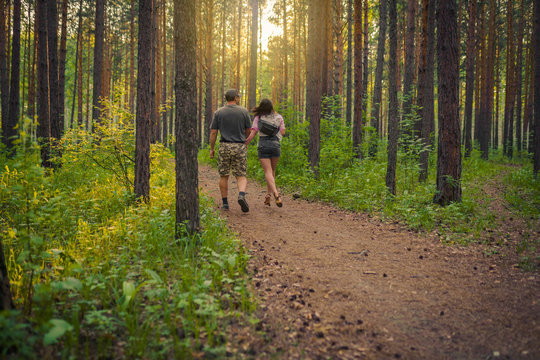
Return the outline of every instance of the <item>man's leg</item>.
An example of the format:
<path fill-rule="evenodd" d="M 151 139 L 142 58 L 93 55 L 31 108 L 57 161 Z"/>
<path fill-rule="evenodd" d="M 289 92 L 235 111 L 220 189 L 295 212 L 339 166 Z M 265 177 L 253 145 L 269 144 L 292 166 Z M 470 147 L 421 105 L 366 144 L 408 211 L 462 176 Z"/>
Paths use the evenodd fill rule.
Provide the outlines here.
<path fill-rule="evenodd" d="M 236 177 L 239 194 L 241 192 L 244 192 L 245 194 L 247 187 L 247 178 L 244 176 L 240 176 Z"/>
<path fill-rule="evenodd" d="M 227 198 L 228 194 L 228 182 L 229 176 L 221 176 L 220 178 L 219 185 L 220 191 L 222 198 Z"/>

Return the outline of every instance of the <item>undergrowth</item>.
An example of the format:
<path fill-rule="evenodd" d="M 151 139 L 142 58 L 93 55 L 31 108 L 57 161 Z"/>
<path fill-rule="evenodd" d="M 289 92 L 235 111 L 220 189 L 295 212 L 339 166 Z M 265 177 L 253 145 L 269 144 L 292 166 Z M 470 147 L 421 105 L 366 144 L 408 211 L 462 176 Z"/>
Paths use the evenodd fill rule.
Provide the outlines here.
<path fill-rule="evenodd" d="M 67 134 L 62 144 L 63 156 L 55 160 L 58 166 L 53 170 L 46 170 L 40 166 L 40 156 L 38 147 L 20 149 L 12 160 L 1 154 L 0 185 L 0 214 L 1 232 L 13 297 L 17 310 L 0 313 L 0 357 L 23 358 L 184 358 L 199 354 L 207 357 L 224 355 L 226 339 L 223 325 L 232 319 L 250 313 L 254 303 L 247 288 L 246 269 L 247 256 L 236 238 L 228 232 L 223 221 L 214 213 L 210 199 L 202 197 L 200 206 L 202 229 L 201 234 L 175 240 L 175 189 L 174 162 L 171 153 L 158 144 L 151 149 L 151 198 L 148 204 L 140 203 L 133 198 L 129 185 L 133 177 L 133 130 L 125 127 L 108 126 L 96 130 L 94 135 L 79 130 Z"/>
<path fill-rule="evenodd" d="M 486 233 L 496 227 L 496 216 L 490 209 L 491 199 L 485 195 L 485 185 L 492 179 L 500 178 L 500 173 L 507 173 L 508 191 L 503 194 L 520 216 L 531 217 L 531 227 L 538 223 L 540 212 L 540 193 L 539 182 L 533 179 L 530 167 L 522 167 L 524 160 L 509 167 L 498 153 L 493 153 L 494 161 L 484 161 L 476 149 L 462 163 L 462 201 L 443 207 L 433 202 L 436 186 L 436 151 L 421 144 L 403 131 L 400 140 L 396 178 L 396 196 L 389 195 L 385 183 L 387 163 L 385 142 L 381 141 L 370 126 L 363 126 L 362 160 L 357 159 L 353 151 L 350 129 L 336 111 L 331 109 L 321 119 L 321 142 L 319 176 L 314 175 L 308 164 L 307 149 L 309 134 L 309 123 L 295 121 L 303 116 L 290 110 L 282 112 L 287 128 L 287 133 L 282 142 L 282 154 L 276 173 L 278 187 L 298 193 L 305 199 L 318 200 L 331 203 L 341 208 L 356 211 L 361 211 L 386 220 L 397 221 L 416 231 L 435 232 L 447 243 L 467 244 L 473 242 L 486 241 Z M 248 175 L 264 183 L 264 174 L 257 158 L 256 143 L 248 148 Z M 430 151 L 428 179 L 424 182 L 419 181 L 418 156 L 423 151 Z M 210 160 L 206 151 L 200 151 L 199 160 L 214 165 L 216 160 Z M 414 119 L 406 119 L 401 123 L 402 128 L 410 126 Z"/>

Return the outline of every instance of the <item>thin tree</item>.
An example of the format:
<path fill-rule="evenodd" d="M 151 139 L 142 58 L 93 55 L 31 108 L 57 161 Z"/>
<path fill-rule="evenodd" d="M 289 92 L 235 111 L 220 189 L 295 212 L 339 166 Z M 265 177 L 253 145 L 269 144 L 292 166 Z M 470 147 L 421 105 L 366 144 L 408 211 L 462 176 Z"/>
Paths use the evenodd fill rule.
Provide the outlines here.
<path fill-rule="evenodd" d="M 397 11 L 396 0 L 389 0 L 389 60 L 388 65 L 389 85 L 388 89 L 389 97 L 388 124 L 388 142 L 387 159 L 386 186 L 389 192 L 394 195 L 396 194 L 396 177 L 397 155 L 397 143 L 399 135 L 399 116 L 397 92 L 397 37 Z"/>
<path fill-rule="evenodd" d="M 200 227 L 197 154 L 198 150 L 197 138 L 196 69 L 196 37 L 193 30 L 195 26 L 195 2 L 190 0 L 179 0 L 175 2 L 174 14 L 175 42 L 175 64 L 176 68 L 175 85 L 176 109 L 176 146 L 175 150 L 176 162 L 176 237 L 180 237 L 184 225 L 189 234 L 198 231 Z"/>
<path fill-rule="evenodd" d="M 422 13 L 422 40 L 418 79 L 418 98 L 420 122 L 420 127 L 417 129 L 420 134 L 424 148 L 420 154 L 420 169 L 419 180 L 424 181 L 428 179 L 429 158 L 430 152 L 428 148 L 432 143 L 432 138 L 434 117 L 434 43 L 435 19 L 437 1 L 423 0 Z"/>
<path fill-rule="evenodd" d="M 42 165 L 45 167 L 53 167 L 50 161 L 51 153 L 51 127 L 49 113 L 49 93 L 48 70 L 47 45 L 47 10 L 48 0 L 37 0 L 36 10 L 37 34 L 37 99 L 37 119 L 38 123 L 37 132 L 37 136 L 41 146 Z"/>
<path fill-rule="evenodd" d="M 68 6 L 69 0 L 62 0 L 62 18 L 61 28 L 60 45 L 58 61 L 58 82 L 59 88 L 58 93 L 59 125 L 62 133 L 63 133 L 65 124 L 64 116 L 65 110 L 64 112 L 65 106 L 64 107 L 65 97 L 65 73 L 66 65 L 67 43 L 67 22 Z"/>
<path fill-rule="evenodd" d="M 354 108 L 352 145 L 357 158 L 362 158 L 362 153 L 360 147 L 362 140 L 362 117 L 363 107 L 362 109 L 363 101 L 363 76 L 368 74 L 363 74 L 362 59 L 362 0 L 355 0 L 354 5 L 354 70 L 355 74 L 354 79 Z"/>
<path fill-rule="evenodd" d="M 9 89 L 10 85 L 9 80 L 8 63 L 9 59 L 7 55 L 8 53 L 8 47 L 6 25 L 6 21 L 8 17 L 6 13 L 6 9 L 9 3 L 7 0 L 0 0 L 0 91 L 1 105 L 2 132 L 5 133 L 7 124 L 9 103 Z"/>
<path fill-rule="evenodd" d="M 405 44 L 404 67 L 403 92 L 403 116 L 406 118 L 410 118 L 413 114 L 412 107 L 413 103 L 414 91 L 415 61 L 415 32 L 417 0 L 407 0 L 407 26 L 405 34 Z M 407 131 L 410 135 L 412 132 L 412 128 Z"/>
<path fill-rule="evenodd" d="M 251 40 L 250 59 L 249 89 L 249 103 L 248 108 L 253 109 L 256 105 L 256 98 L 257 76 L 257 65 L 258 29 L 258 0 L 252 0 Z"/>
<path fill-rule="evenodd" d="M 438 92 L 439 96 L 438 119 L 439 134 L 438 139 L 437 184 L 436 192 L 434 196 L 434 202 L 444 206 L 454 202 L 461 202 L 461 153 L 459 119 L 459 57 L 457 23 L 457 7 L 456 0 L 442 0 L 439 5 L 437 16 L 438 29 L 437 34 L 438 75 L 439 83 Z"/>
<path fill-rule="evenodd" d="M 131 0 L 130 9 L 130 68 L 129 81 L 130 85 L 129 90 L 129 108 L 131 112 L 134 112 L 135 101 L 135 86 L 136 88 L 135 79 L 135 64 L 134 66 L 135 60 L 135 1 Z"/>
<path fill-rule="evenodd" d="M 474 85 L 475 75 L 474 77 L 475 59 L 476 19 L 476 6 L 477 0 L 469 0 L 469 20 L 468 35 L 466 53 L 466 76 L 465 103 L 464 126 L 464 136 L 465 156 L 469 156 L 472 150 L 472 112 L 474 89 Z"/>
<path fill-rule="evenodd" d="M 166 107 L 168 102 L 167 99 L 167 58 L 167 19 L 166 15 L 167 11 L 167 5 L 166 0 L 162 0 L 162 38 L 163 60 L 163 67 L 162 65 L 163 72 L 162 91 L 161 96 L 162 98 L 161 102 L 162 110 L 162 131 L 163 143 L 166 147 L 168 144 L 168 137 L 171 130 L 168 127 L 168 119 Z"/>
<path fill-rule="evenodd" d="M 94 70 L 93 75 L 93 86 L 92 119 L 95 122 L 100 122 L 101 116 L 101 106 L 100 102 L 103 95 L 102 90 L 103 66 L 104 35 L 104 24 L 106 0 L 96 0 L 94 39 L 94 57 L 93 66 Z"/>
<path fill-rule="evenodd" d="M 505 94 L 504 124 L 503 135 L 503 151 L 505 155 L 511 158 L 513 155 L 513 142 L 514 138 L 513 129 L 514 107 L 515 103 L 515 78 L 514 80 L 515 71 L 514 33 L 513 5 L 513 1 L 507 1 L 507 45 L 506 68 L 507 90 Z"/>
<path fill-rule="evenodd" d="M 0 311 L 13 309 L 14 305 L 12 299 L 10 288 L 10 284 L 3 249 L 2 241 L 0 238 Z"/>
<path fill-rule="evenodd" d="M 3 135 L 4 142 L 10 149 L 13 145 L 13 138 L 17 133 L 16 128 L 18 121 L 19 115 L 20 95 L 19 91 L 20 77 L 20 46 L 21 24 L 21 0 L 14 0 L 13 9 L 13 34 L 12 41 L 11 76 L 11 80 L 8 117 L 6 120 L 5 131 Z"/>
<path fill-rule="evenodd" d="M 213 113 L 212 91 L 213 81 L 213 38 L 214 0 L 206 0 L 206 51 L 205 82 L 206 89 L 205 98 L 205 125 L 203 131 L 205 135 L 205 143 L 209 143 L 209 137 L 210 129 Z"/>
<path fill-rule="evenodd" d="M 387 18 L 387 0 L 381 0 L 379 3 L 379 32 L 377 50 L 376 68 L 371 112 L 371 120 L 370 124 L 377 132 L 379 128 L 380 112 L 380 108 L 382 97 L 382 80 L 385 60 L 384 60 L 386 36 Z M 375 138 L 370 147 L 370 155 L 374 156 L 377 149 L 377 142 Z"/>
<path fill-rule="evenodd" d="M 151 101 L 152 85 L 151 65 L 153 60 L 152 53 L 152 24 L 153 0 L 140 0 L 139 7 L 138 62 L 137 92 L 136 113 L 136 137 L 135 160 L 135 169 L 134 192 L 137 197 L 141 198 L 145 201 L 148 201 L 150 188 L 150 146 L 152 105 Z"/>
<path fill-rule="evenodd" d="M 515 107 L 516 117 L 516 138 L 518 155 L 522 149 L 522 114 L 523 102 L 522 98 L 523 86 L 523 78 L 522 74 L 523 62 L 523 53 L 524 31 L 526 19 L 525 17 L 526 5 L 525 0 L 522 0 L 520 8 L 518 38 L 517 36 L 518 43 L 516 59 L 517 59 L 515 81 L 516 79 L 516 103 Z"/>
<path fill-rule="evenodd" d="M 79 110 L 77 118 L 78 125 L 82 124 L 81 123 L 82 115 L 82 102 L 80 99 L 82 95 L 82 56 L 81 46 L 82 18 L 82 12 L 83 0 L 80 0 L 79 4 L 78 17 L 77 37 L 76 48 L 75 71 L 73 87 L 72 105 L 71 110 L 70 121 L 71 127 L 75 128 L 74 124 L 75 100 L 76 95 L 78 95 L 79 105 L 78 110 Z"/>
<path fill-rule="evenodd" d="M 368 87 L 369 65 L 368 61 L 369 57 L 369 7 L 368 0 L 364 0 L 363 7 L 364 7 L 363 16 L 363 42 L 364 40 L 363 49 L 363 75 L 362 79 L 363 83 L 362 85 L 363 89 L 363 94 L 362 107 L 365 117 L 367 117 L 368 103 Z M 363 113 L 363 119 L 364 115 Z"/>
<path fill-rule="evenodd" d="M 323 0 L 314 0 L 308 4 L 308 39 L 307 58 L 306 81 L 307 86 L 306 101 L 306 117 L 309 122 L 309 130 L 308 159 L 312 170 L 317 177 L 320 157 L 320 128 L 321 108 L 322 86 L 321 78 L 322 70 L 322 53 L 326 47 L 323 44 L 323 27 L 321 23 L 323 19 L 322 12 L 324 3 Z"/>
<path fill-rule="evenodd" d="M 533 44 L 534 58 L 534 96 L 533 134 L 534 138 L 533 143 L 534 156 L 533 165 L 533 171 L 536 178 L 540 169 L 540 36 L 537 35 L 540 34 L 540 0 L 534 0 L 534 33 L 533 38 L 534 46 Z"/>
<path fill-rule="evenodd" d="M 346 124 L 350 127 L 352 120 L 352 99 L 353 73 L 352 75 L 353 57 L 352 47 L 353 41 L 353 0 L 347 0 L 348 9 L 347 7 L 348 24 L 347 27 L 348 31 L 347 42 L 347 68 L 346 101 Z"/>

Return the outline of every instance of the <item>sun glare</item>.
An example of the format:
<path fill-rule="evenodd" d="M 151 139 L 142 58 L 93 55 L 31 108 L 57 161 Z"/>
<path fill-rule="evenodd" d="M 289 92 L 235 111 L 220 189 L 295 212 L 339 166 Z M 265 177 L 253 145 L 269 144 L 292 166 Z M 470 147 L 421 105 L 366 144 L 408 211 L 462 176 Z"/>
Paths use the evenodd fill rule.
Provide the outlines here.
<path fill-rule="evenodd" d="M 278 36 L 282 35 L 282 28 L 270 22 L 270 18 L 273 14 L 273 10 L 274 4 L 276 0 L 269 0 L 266 5 L 262 11 L 261 26 L 261 46 L 263 51 L 268 51 L 268 45 L 270 38 L 274 36 Z"/>

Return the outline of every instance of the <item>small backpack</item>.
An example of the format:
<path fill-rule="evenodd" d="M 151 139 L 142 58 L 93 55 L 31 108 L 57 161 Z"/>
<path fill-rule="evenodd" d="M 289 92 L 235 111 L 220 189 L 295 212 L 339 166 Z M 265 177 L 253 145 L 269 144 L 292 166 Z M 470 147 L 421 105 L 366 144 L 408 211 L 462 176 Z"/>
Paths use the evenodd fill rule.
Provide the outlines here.
<path fill-rule="evenodd" d="M 277 135 L 280 129 L 280 125 L 275 125 L 269 121 L 265 120 L 261 117 L 259 117 L 258 121 L 258 125 L 259 131 L 268 136 L 273 136 Z"/>

